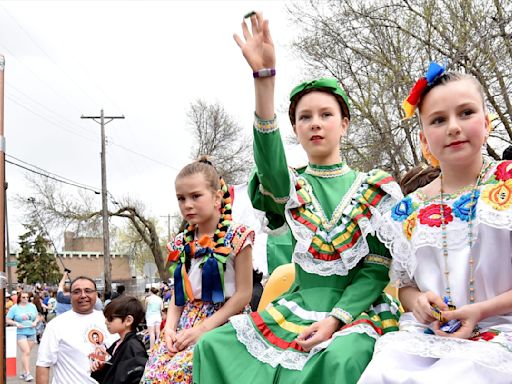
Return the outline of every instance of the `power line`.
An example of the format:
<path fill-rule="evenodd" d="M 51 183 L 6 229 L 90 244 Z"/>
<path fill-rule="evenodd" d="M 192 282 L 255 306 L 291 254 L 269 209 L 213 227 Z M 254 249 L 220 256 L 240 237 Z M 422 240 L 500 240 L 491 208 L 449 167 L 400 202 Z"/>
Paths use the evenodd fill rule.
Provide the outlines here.
<path fill-rule="evenodd" d="M 167 167 L 176 171 L 178 171 L 179 170 L 175 167 L 171 165 L 158 160 L 152 158 L 146 155 L 128 148 L 116 143 L 111 140 L 110 139 L 110 144 L 118 147 L 132 153 L 154 162 L 163 166 Z"/>
<path fill-rule="evenodd" d="M 72 180 L 45 170 L 41 168 L 21 160 L 14 157 L 10 155 L 5 155 L 8 157 L 15 160 L 23 163 L 27 165 L 27 166 L 22 165 L 12 161 L 6 159 L 5 162 L 18 167 L 26 170 L 33 173 L 43 176 L 61 183 L 69 185 L 86 190 L 93 192 L 96 194 L 100 194 L 99 188 L 95 188 Z M 29 168 L 28 166 L 38 169 L 39 171 Z"/>
<path fill-rule="evenodd" d="M 27 110 L 31 113 L 45 120 L 51 124 L 60 128 L 67 132 L 85 139 L 87 140 L 96 142 L 97 140 L 94 139 L 90 137 L 85 136 L 78 132 L 69 129 L 63 125 L 57 122 L 53 121 L 52 121 L 47 117 L 37 112 L 36 112 L 23 104 L 17 101 L 10 96 L 8 94 L 8 98 L 13 102 L 23 108 Z"/>
<path fill-rule="evenodd" d="M 9 85 L 9 88 L 17 92 L 32 103 L 38 106 L 50 115 L 53 119 L 57 120 L 61 120 L 67 125 L 74 126 L 81 130 L 87 134 L 92 133 L 84 127 L 80 126 L 77 122 L 69 120 L 69 119 L 36 100 L 24 92 L 17 88 L 12 85 Z M 12 94 L 7 96 L 10 98 L 15 95 Z M 21 99 L 18 95 L 16 98 Z"/>

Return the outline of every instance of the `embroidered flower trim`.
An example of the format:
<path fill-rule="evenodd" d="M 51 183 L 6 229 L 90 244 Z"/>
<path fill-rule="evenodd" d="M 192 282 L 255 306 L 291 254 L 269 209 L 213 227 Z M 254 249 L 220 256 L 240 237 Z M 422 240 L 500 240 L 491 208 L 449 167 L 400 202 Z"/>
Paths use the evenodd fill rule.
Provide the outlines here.
<path fill-rule="evenodd" d="M 420 209 L 418 216 L 421 224 L 426 224 L 431 227 L 440 227 L 442 223 L 441 214 L 441 204 L 432 204 Z M 453 221 L 452 210 L 448 205 L 444 204 L 443 203 L 444 217 L 445 225 Z"/>
<path fill-rule="evenodd" d="M 490 184 L 486 186 L 482 192 L 481 198 L 488 204 L 493 208 L 498 211 L 504 211 L 509 209 L 512 205 L 512 179 L 505 181 L 501 181 L 496 184 Z"/>
<path fill-rule="evenodd" d="M 417 265 L 416 252 L 419 248 L 427 246 L 442 249 L 442 244 L 439 227 L 428 225 L 421 225 L 416 218 L 419 210 L 415 210 L 401 225 L 388 214 L 383 217 L 382 222 L 377 231 L 378 238 L 390 251 L 393 257 L 390 273 L 390 281 L 399 288 L 407 286 L 417 286 L 414 280 L 414 275 Z M 498 166 L 504 162 L 490 162 L 486 169 L 480 188 L 479 202 L 476 207 L 476 216 L 473 223 L 476 233 L 478 233 L 480 224 L 492 228 L 512 230 L 512 197 L 508 197 L 508 186 L 512 192 L 512 179 L 497 182 L 495 178 Z M 447 225 L 448 237 L 448 248 L 456 249 L 462 244 L 467 242 L 467 222 L 459 218 Z M 424 200 L 418 191 L 411 195 L 413 203 L 426 204 L 431 200 Z M 453 198 L 446 200 L 450 204 L 461 195 L 456 193 Z M 508 204 L 510 209 L 502 208 Z"/>
<path fill-rule="evenodd" d="M 495 172 L 495 176 L 496 180 L 505 181 L 506 181 L 512 178 L 512 161 L 507 161 L 500 163 L 497 167 Z"/>
<path fill-rule="evenodd" d="M 401 222 L 403 221 L 414 211 L 415 207 L 410 196 L 407 196 L 398 203 L 391 211 L 391 215 L 394 220 Z"/>
<path fill-rule="evenodd" d="M 471 210 L 470 206 L 473 192 L 466 194 L 462 196 L 454 202 L 453 207 L 453 214 L 460 219 L 469 223 L 469 219 L 474 220 L 476 216 L 476 209 L 480 193 L 479 189 L 474 192 L 473 203 L 474 205 Z M 469 216 L 470 212 L 472 213 L 471 218 Z"/>
<path fill-rule="evenodd" d="M 253 126 L 255 130 L 261 133 L 270 133 L 274 132 L 278 130 L 277 120 L 276 115 L 271 119 L 270 120 L 266 120 L 262 119 L 258 116 L 257 116 L 255 112 L 255 118 Z"/>
<path fill-rule="evenodd" d="M 418 212 L 416 211 L 407 218 L 402 224 L 404 233 L 406 236 L 409 241 L 411 239 L 417 224 L 417 220 Z"/>

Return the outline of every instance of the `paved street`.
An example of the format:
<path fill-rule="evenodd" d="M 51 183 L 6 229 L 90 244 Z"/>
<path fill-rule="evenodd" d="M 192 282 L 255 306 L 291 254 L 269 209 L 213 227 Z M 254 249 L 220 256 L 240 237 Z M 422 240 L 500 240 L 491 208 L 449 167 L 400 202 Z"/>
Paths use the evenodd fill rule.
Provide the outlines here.
<path fill-rule="evenodd" d="M 16 360 L 17 364 L 17 368 L 16 377 L 7 377 L 7 384 L 18 384 L 25 383 L 25 381 L 19 378 L 19 376 L 21 372 L 21 362 L 20 353 L 18 349 L 17 352 L 17 358 Z M 37 358 L 37 356 L 38 344 L 35 344 L 35 345 L 31 352 L 30 365 L 30 370 L 31 374 L 35 377 L 35 365 Z M 35 383 L 35 379 L 31 382 Z"/>

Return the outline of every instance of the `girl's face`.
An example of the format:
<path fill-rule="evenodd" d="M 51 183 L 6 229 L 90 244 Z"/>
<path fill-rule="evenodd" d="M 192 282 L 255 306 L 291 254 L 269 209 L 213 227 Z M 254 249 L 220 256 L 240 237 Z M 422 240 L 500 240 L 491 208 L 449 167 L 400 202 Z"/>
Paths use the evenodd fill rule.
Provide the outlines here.
<path fill-rule="evenodd" d="M 443 164 L 461 165 L 478 159 L 481 154 L 481 149 L 487 138 L 487 131 L 486 127 L 489 122 L 488 117 L 484 110 L 482 97 L 472 80 L 464 79 L 437 86 L 425 96 L 420 113 L 422 128 L 420 135 L 420 140 L 427 145 L 431 153 Z"/>
<path fill-rule="evenodd" d="M 340 138 L 346 134 L 348 128 L 349 122 L 348 118 L 342 118 L 340 106 L 337 100 L 333 95 L 320 91 L 318 92 L 311 92 L 303 96 L 297 104 L 296 111 L 296 123 L 294 126 L 294 131 L 300 143 L 306 152 L 311 163 L 322 165 L 328 165 L 337 163 L 341 161 L 339 150 Z"/>
<path fill-rule="evenodd" d="M 178 200 L 180 211 L 184 219 L 190 224 L 204 224 L 210 221 L 217 221 L 220 205 L 222 195 L 222 191 L 213 192 L 209 184 L 201 172 L 191 175 L 178 178 L 175 183 L 176 195 Z"/>

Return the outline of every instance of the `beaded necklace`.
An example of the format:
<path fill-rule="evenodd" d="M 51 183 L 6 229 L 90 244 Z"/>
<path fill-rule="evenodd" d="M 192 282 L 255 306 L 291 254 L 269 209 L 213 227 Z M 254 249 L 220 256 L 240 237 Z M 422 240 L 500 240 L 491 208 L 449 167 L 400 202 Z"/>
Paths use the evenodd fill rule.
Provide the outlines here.
<path fill-rule="evenodd" d="M 475 199 L 476 192 L 478 191 L 484 168 L 485 162 L 482 165 L 481 169 L 475 184 L 471 192 L 470 198 L 470 202 L 468 207 L 469 211 L 468 220 L 468 244 L 470 249 L 469 270 L 469 299 L 470 303 L 475 303 L 474 272 L 474 260 L 471 250 L 474 243 L 473 238 L 473 224 L 474 208 L 476 204 Z M 452 300 L 449 279 L 447 235 L 444 202 L 443 177 L 443 172 L 440 175 L 440 209 L 441 219 L 442 241 L 442 248 L 445 267 L 444 273 L 445 279 L 445 292 L 448 299 L 448 305 L 454 305 Z"/>

